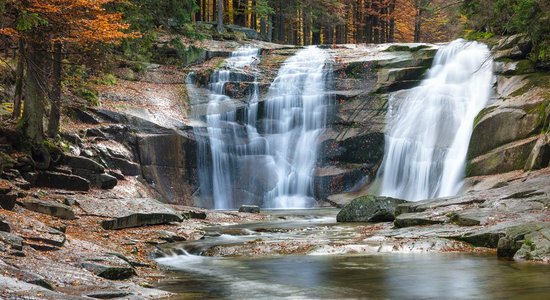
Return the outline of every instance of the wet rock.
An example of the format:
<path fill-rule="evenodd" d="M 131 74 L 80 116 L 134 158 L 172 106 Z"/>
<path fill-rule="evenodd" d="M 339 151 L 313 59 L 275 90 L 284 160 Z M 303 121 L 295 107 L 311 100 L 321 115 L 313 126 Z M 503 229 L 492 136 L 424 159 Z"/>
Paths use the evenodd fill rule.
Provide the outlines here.
<path fill-rule="evenodd" d="M 0 260 L 0 269 L 2 269 L 5 275 L 9 275 L 9 276 L 30 284 L 38 286 L 46 289 L 52 291 L 55 289 L 52 283 L 37 274 L 33 274 L 22 269 L 16 266 L 5 263 Z"/>
<path fill-rule="evenodd" d="M 102 221 L 101 224 L 104 229 L 117 229 L 150 225 L 166 224 L 174 221 L 181 222 L 181 217 L 170 207 L 156 200 L 148 198 L 112 199 L 99 199 L 87 197 L 79 197 L 76 201 L 87 214 L 112 218 L 114 219 Z"/>
<path fill-rule="evenodd" d="M 85 136 L 88 137 L 95 137 L 103 139 L 105 139 L 107 138 L 105 134 L 100 129 L 96 128 L 88 128 L 86 131 Z"/>
<path fill-rule="evenodd" d="M 90 188 L 90 182 L 87 180 L 79 176 L 72 175 L 55 172 L 45 171 L 47 172 L 41 172 L 37 174 L 34 185 L 38 187 L 47 187 L 52 188 L 69 190 L 76 191 L 88 191 Z"/>
<path fill-rule="evenodd" d="M 10 232 L 11 230 L 10 224 L 0 215 L 0 232 Z"/>
<path fill-rule="evenodd" d="M 107 279 L 114 280 L 120 280 L 127 279 L 136 274 L 134 268 L 126 261 L 116 256 L 106 254 L 104 255 L 84 258 L 81 263 L 82 267 L 96 275 Z"/>
<path fill-rule="evenodd" d="M 69 206 L 53 201 L 45 201 L 31 198 L 27 198 L 22 201 L 23 205 L 26 209 L 37 212 L 53 216 L 63 219 L 74 219 L 75 215 L 73 211 Z"/>
<path fill-rule="evenodd" d="M 23 248 L 23 243 L 22 245 L 23 240 L 22 238 L 16 235 L 6 232 L 0 231 L 0 243 L 2 243 L 6 245 L 11 249 L 16 250 L 22 250 Z"/>
<path fill-rule="evenodd" d="M 239 209 L 239 212 L 254 213 L 260 213 L 260 209 L 259 206 L 253 205 L 241 205 Z"/>
<path fill-rule="evenodd" d="M 89 170 L 98 173 L 102 173 L 106 170 L 105 169 L 102 165 L 93 160 L 92 159 L 80 156 L 76 156 L 66 155 L 65 160 L 66 164 L 73 169 L 80 169 Z"/>
<path fill-rule="evenodd" d="M 392 222 L 395 218 L 395 210 L 397 205 L 408 202 L 404 200 L 372 195 L 369 195 L 360 197 L 353 200 L 340 211 L 337 216 L 337 222 Z"/>

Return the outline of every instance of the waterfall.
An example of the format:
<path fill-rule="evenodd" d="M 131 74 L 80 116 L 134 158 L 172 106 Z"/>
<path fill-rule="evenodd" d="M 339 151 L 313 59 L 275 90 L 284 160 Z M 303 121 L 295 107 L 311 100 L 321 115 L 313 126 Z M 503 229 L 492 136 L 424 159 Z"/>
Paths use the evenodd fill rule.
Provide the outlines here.
<path fill-rule="evenodd" d="M 210 199 L 205 206 L 221 209 L 229 209 L 236 208 L 243 204 L 256 204 L 272 208 L 303 208 L 313 206 L 313 172 L 316 160 L 317 140 L 325 127 L 327 98 L 324 88 L 326 79 L 324 69 L 329 56 L 325 51 L 312 46 L 299 51 L 285 62 L 279 71 L 266 96 L 260 99 L 256 65 L 258 61 L 259 50 L 251 48 L 241 48 L 234 52 L 225 62 L 223 67 L 213 73 L 210 83 L 207 113 L 203 120 L 205 124 L 204 128 L 195 130 L 198 142 L 200 197 Z M 244 83 L 250 84 L 249 95 L 244 105 L 228 96 L 227 87 L 229 83 L 240 85 Z"/>
<path fill-rule="evenodd" d="M 379 174 L 382 180 L 381 195 L 416 201 L 418 200 L 455 195 L 461 189 L 464 173 L 466 155 L 475 117 L 486 104 L 490 95 L 492 72 L 492 61 L 487 46 L 476 42 L 469 42 L 459 39 L 440 49 L 435 56 L 433 64 L 426 77 L 419 86 L 410 90 L 403 98 L 398 93 L 390 94 L 384 159 Z"/>

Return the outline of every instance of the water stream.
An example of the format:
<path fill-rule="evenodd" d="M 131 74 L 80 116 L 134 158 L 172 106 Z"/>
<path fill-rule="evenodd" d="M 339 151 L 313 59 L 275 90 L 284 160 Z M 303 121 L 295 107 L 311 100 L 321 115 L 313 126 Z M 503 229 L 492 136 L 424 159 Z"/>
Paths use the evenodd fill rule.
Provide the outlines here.
<path fill-rule="evenodd" d="M 201 198 L 212 198 L 210 207 L 221 209 L 237 208 L 243 204 L 254 204 L 272 208 L 305 208 L 314 206 L 312 176 L 317 157 L 317 140 L 326 125 L 326 108 L 328 104 L 328 97 L 325 91 L 326 74 L 331 74 L 326 69 L 329 57 L 326 51 L 315 47 L 309 47 L 299 51 L 282 65 L 266 96 L 260 98 L 257 79 L 258 73 L 256 66 L 259 59 L 259 49 L 242 48 L 233 52 L 230 58 L 226 59 L 222 68 L 214 72 L 210 81 L 208 108 L 205 118 L 205 128 L 196 129 L 199 142 L 199 174 Z M 245 105 L 236 102 L 227 95 L 227 84 L 241 85 L 246 83 L 251 86 Z"/>
<path fill-rule="evenodd" d="M 243 245 L 243 250 L 250 241 L 261 239 L 271 242 L 275 240 L 290 243 L 297 240 L 309 240 L 312 245 L 318 245 L 320 239 L 338 243 L 353 240 L 358 232 L 357 224 L 336 224 L 335 210 L 304 210 L 284 211 L 264 212 L 273 216 L 268 222 L 243 224 L 237 226 L 210 228 L 205 239 L 179 243 L 170 247 L 180 254 L 157 259 L 158 263 L 166 269 L 167 278 L 160 283 L 159 288 L 179 294 L 172 299 L 518 299 L 544 299 L 550 291 L 547 280 L 550 275 L 550 268 L 545 265 L 499 260 L 492 254 L 452 253 L 384 253 L 336 255 L 314 252 L 318 255 L 229 256 L 221 257 L 199 256 L 210 248 L 222 245 L 228 246 Z"/>
<path fill-rule="evenodd" d="M 486 104 L 490 95 L 492 72 L 492 62 L 489 50 L 485 44 L 456 40 L 438 51 L 428 74 L 419 86 L 411 90 L 403 97 L 401 92 L 390 95 L 384 159 L 379 175 L 382 179 L 381 195 L 415 201 L 425 199 L 456 195 L 461 188 L 464 172 L 466 155 L 475 117 Z"/>

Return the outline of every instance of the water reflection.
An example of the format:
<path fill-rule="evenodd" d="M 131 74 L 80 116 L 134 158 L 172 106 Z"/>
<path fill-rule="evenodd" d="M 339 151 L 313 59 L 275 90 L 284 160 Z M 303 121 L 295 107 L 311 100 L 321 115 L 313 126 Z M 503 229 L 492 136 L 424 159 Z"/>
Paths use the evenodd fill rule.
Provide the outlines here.
<path fill-rule="evenodd" d="M 550 295 L 550 266 L 497 260 L 491 255 L 457 254 L 431 254 L 391 254 L 368 256 L 291 256 L 263 258 L 222 258 L 187 256 L 181 256 L 161 259 L 159 262 L 173 270 L 169 274 L 172 278 L 161 283 L 161 288 L 181 294 L 174 299 L 373 299 L 544 299 Z"/>

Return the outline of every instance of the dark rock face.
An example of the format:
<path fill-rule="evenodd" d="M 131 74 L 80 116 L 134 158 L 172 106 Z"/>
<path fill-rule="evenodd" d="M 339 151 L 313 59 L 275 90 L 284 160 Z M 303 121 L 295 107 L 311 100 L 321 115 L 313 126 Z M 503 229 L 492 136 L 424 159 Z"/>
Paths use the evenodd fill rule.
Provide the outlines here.
<path fill-rule="evenodd" d="M 259 206 L 253 205 L 241 205 L 240 209 L 239 207 L 239 212 L 256 213 L 260 213 L 260 209 Z"/>
<path fill-rule="evenodd" d="M 141 163 L 144 179 L 152 184 L 159 193 L 170 203 L 187 204 L 193 204 L 186 202 L 192 199 L 192 185 L 188 183 L 193 181 L 196 164 L 196 145 L 194 141 L 180 134 L 174 132 L 171 134 L 157 134 L 139 135 L 137 142 L 140 163 Z"/>
<path fill-rule="evenodd" d="M 7 210 L 13 210 L 16 203 L 17 198 L 17 194 L 14 192 L 10 192 L 6 194 L 0 194 L 0 207 Z"/>
<path fill-rule="evenodd" d="M 11 230 L 10 224 L 3 218 L 5 217 L 0 216 L 0 231 L 6 232 L 10 232 Z"/>
<path fill-rule="evenodd" d="M 397 205 L 408 202 L 404 200 L 372 195 L 367 195 L 353 200 L 340 211 L 337 216 L 337 222 L 392 222 L 395 218 L 395 210 Z"/>
<path fill-rule="evenodd" d="M 75 169 L 80 169 L 87 170 L 91 171 L 95 173 L 102 173 L 106 170 L 105 169 L 102 165 L 93 160 L 92 159 L 80 156 L 66 156 L 65 159 L 66 163 L 70 168 Z"/>
<path fill-rule="evenodd" d="M 40 187 L 45 187 L 75 191 L 88 191 L 90 188 L 90 182 L 87 180 L 79 176 L 72 175 L 55 172 L 45 171 L 47 172 L 41 172 L 37 174 L 34 183 L 35 186 Z"/>
<path fill-rule="evenodd" d="M 27 198 L 22 201 L 23 206 L 27 209 L 33 211 L 57 217 L 63 219 L 74 219 L 75 215 L 73 211 L 69 206 L 52 201 L 45 201 L 31 198 Z"/>

